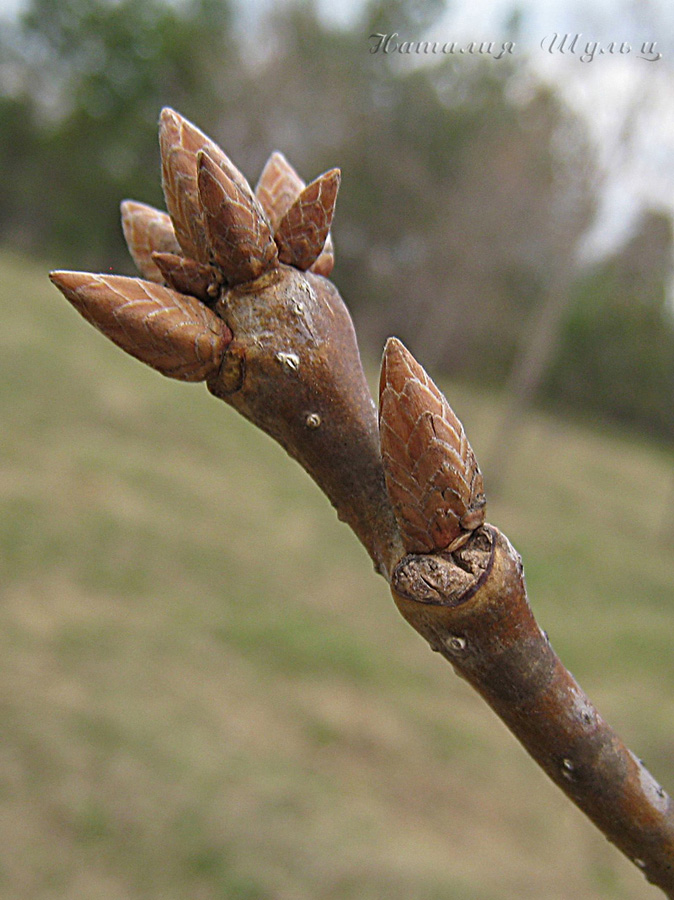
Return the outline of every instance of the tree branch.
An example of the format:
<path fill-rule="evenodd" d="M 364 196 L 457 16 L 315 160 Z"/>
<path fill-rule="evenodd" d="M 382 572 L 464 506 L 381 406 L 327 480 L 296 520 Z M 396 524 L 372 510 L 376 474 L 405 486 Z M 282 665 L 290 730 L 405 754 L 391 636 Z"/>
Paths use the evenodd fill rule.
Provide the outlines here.
<path fill-rule="evenodd" d="M 674 899 L 674 811 L 668 795 L 604 720 L 558 658 L 528 605 L 521 558 L 504 535 L 491 525 L 483 524 L 485 504 L 479 467 L 461 425 L 439 389 L 401 343 L 390 338 L 385 349 L 380 388 L 380 431 L 386 479 L 407 554 L 395 567 L 390 581 L 393 597 L 402 615 L 482 696 L 553 781 L 650 880 Z"/>
<path fill-rule="evenodd" d="M 556 655 L 546 635 L 537 624 L 528 602 L 520 558 L 505 536 L 491 525 L 485 525 L 457 552 L 405 556 L 394 571 L 391 586 L 396 605 L 406 620 L 476 689 L 548 775 L 595 824 L 643 872 L 648 880 L 674 899 L 674 812 L 670 798 L 602 717 Z"/>
<path fill-rule="evenodd" d="M 128 201 L 122 209 L 129 248 L 147 280 L 68 272 L 52 272 L 52 281 L 87 320 L 129 353 L 171 378 L 206 382 L 208 388 L 277 440 L 312 476 L 368 550 L 379 572 L 390 581 L 395 602 L 406 620 L 475 687 L 557 785 L 651 881 L 674 899 L 674 815 L 669 797 L 601 717 L 557 657 L 528 607 L 520 558 L 505 537 L 485 520 L 485 498 L 481 473 L 462 426 L 441 392 L 400 342 L 388 341 L 382 366 L 379 425 L 363 372 L 351 318 L 335 287 L 327 279 L 334 257 L 329 235 L 339 178 L 335 169 L 306 186 L 282 156 L 271 156 L 254 195 L 242 174 L 210 139 L 172 110 L 164 110 L 161 127 L 163 181 L 169 215 Z"/>

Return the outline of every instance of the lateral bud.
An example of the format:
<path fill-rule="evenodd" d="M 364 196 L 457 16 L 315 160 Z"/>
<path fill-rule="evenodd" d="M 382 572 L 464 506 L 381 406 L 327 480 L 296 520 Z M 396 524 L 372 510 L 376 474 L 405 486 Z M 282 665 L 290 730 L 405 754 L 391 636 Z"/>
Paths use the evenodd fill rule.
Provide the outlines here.
<path fill-rule="evenodd" d="M 133 278 L 78 272 L 57 271 L 50 273 L 50 278 L 83 317 L 129 354 L 169 377 L 186 381 L 204 381 L 218 371 L 232 335 L 226 324 L 198 300 L 154 283 Z"/>
<path fill-rule="evenodd" d="M 340 169 L 332 169 L 311 182 L 300 194 L 282 218 L 275 235 L 280 260 L 301 270 L 307 270 L 314 264 L 323 251 L 331 226 L 341 176 Z"/>
<path fill-rule="evenodd" d="M 222 285 L 222 276 L 217 268 L 171 253 L 152 253 L 152 260 L 169 286 L 180 293 L 194 296 L 208 304 L 216 301 Z"/>
<path fill-rule="evenodd" d="M 176 238 L 171 218 L 168 214 L 143 203 L 126 199 L 121 204 L 121 217 L 123 233 L 130 253 L 139 272 L 145 279 L 162 284 L 162 274 L 152 257 L 154 252 L 180 254 L 180 247 Z"/>
<path fill-rule="evenodd" d="M 254 280 L 277 264 L 277 249 L 268 225 L 257 202 L 220 168 L 206 152 L 202 151 L 197 156 L 199 197 L 209 242 L 215 261 L 222 269 L 229 283 L 236 284 Z"/>
<path fill-rule="evenodd" d="M 383 357 L 380 384 L 380 408 L 379 417 L 381 448 L 387 487 L 405 546 L 409 552 L 419 553 L 445 550 L 450 552 L 462 546 L 484 522 L 486 504 L 481 472 L 462 425 L 443 395 L 422 367 L 399 340 L 392 338 L 387 341 Z"/>
<path fill-rule="evenodd" d="M 268 218 L 273 230 L 276 231 L 282 218 L 293 204 L 306 185 L 282 153 L 274 151 L 267 161 L 256 186 L 255 193 Z"/>

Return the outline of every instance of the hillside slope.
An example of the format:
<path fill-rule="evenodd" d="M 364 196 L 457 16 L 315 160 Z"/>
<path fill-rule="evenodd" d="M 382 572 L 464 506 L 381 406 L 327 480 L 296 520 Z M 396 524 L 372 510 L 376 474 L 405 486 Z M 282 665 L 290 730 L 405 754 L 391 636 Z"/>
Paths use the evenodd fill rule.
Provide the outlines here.
<path fill-rule="evenodd" d="M 0 895 L 35 900 L 82 897 L 88 900 L 315 900 L 465 900 L 644 898 L 659 896 L 543 777 L 482 703 L 398 616 L 383 581 L 375 576 L 364 552 L 301 470 L 270 441 L 199 387 L 167 381 L 118 351 L 75 314 L 46 279 L 46 268 L 0 256 L 0 580 L 1 588 Z M 672 457 L 647 443 L 537 415 L 529 421 L 504 494 L 487 512 L 523 554 L 532 605 L 556 648 L 602 711 L 666 786 L 674 788 L 674 534 L 662 534 Z M 444 384 L 480 458 L 493 430 L 498 399 Z"/>

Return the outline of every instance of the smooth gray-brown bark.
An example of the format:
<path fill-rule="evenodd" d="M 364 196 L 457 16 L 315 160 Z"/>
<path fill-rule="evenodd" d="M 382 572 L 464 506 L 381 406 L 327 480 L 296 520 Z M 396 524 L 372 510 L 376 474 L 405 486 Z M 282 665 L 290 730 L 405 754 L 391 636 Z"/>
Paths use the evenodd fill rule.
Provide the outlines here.
<path fill-rule="evenodd" d="M 253 194 L 244 177 L 218 147 L 176 112 L 165 110 L 161 126 L 163 182 L 169 215 L 139 204 L 123 204 L 124 233 L 145 280 L 72 272 L 52 272 L 52 280 L 82 315 L 123 349 L 169 377 L 200 382 L 277 440 L 307 470 L 366 547 L 378 571 L 390 582 L 396 603 L 406 620 L 476 688 L 550 777 L 652 881 L 674 899 L 674 821 L 670 799 L 598 713 L 555 654 L 528 607 L 520 558 L 500 531 L 485 523 L 485 500 L 480 472 L 462 426 L 435 385 L 399 341 L 388 341 L 382 373 L 380 423 L 369 394 L 349 313 L 328 276 L 334 259 L 329 233 L 339 177 L 333 169 L 307 187 L 279 154 L 272 155 Z"/>
<path fill-rule="evenodd" d="M 402 615 L 482 696 L 553 781 L 645 875 L 647 879 L 674 899 L 674 810 L 669 796 L 605 721 L 554 652 L 547 637 L 536 622 L 528 602 L 520 558 L 504 535 L 488 524 L 475 533 L 466 546 L 452 554 L 409 555 L 395 569 L 391 585 L 394 598 Z"/>

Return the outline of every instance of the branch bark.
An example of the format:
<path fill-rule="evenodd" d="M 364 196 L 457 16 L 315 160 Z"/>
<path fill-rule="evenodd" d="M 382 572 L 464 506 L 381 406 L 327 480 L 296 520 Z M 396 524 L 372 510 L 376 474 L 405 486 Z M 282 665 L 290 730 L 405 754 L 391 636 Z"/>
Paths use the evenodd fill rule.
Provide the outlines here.
<path fill-rule="evenodd" d="M 52 273 L 52 280 L 85 318 L 125 350 L 170 378 L 205 382 L 211 391 L 277 440 L 308 471 L 366 547 L 378 570 L 389 582 L 401 615 L 480 693 L 549 776 L 652 881 L 674 900 L 674 814 L 669 797 L 605 722 L 555 654 L 529 609 L 519 556 L 498 529 L 486 524 L 482 476 L 463 428 L 440 391 L 408 351 L 394 338 L 387 343 L 382 369 L 379 425 L 362 369 L 351 318 L 335 287 L 327 279 L 334 258 L 328 235 L 339 177 L 333 170 L 306 187 L 284 159 L 272 156 L 254 196 L 242 175 L 220 149 L 179 114 L 167 109 L 162 116 L 161 145 L 168 216 L 150 208 L 125 204 L 127 241 L 147 280 L 67 272 Z M 157 283 L 164 276 L 172 286 Z"/>
<path fill-rule="evenodd" d="M 473 485 L 482 485 L 480 469 L 461 425 L 441 392 L 401 342 L 390 338 L 385 349 L 380 388 L 380 432 L 385 477 L 407 554 L 394 568 L 391 579 L 392 595 L 402 615 L 482 696 L 553 781 L 650 880 L 674 899 L 674 811 L 668 795 L 600 715 L 554 652 L 546 635 L 538 625 L 528 604 L 521 559 L 505 536 L 484 521 L 485 498 L 475 507 Z"/>
<path fill-rule="evenodd" d="M 674 899 L 674 810 L 668 795 L 602 717 L 556 655 L 546 635 L 538 625 L 529 606 L 520 558 L 505 536 L 491 525 L 484 525 L 458 552 L 406 556 L 394 570 L 391 586 L 396 605 L 407 622 L 478 691 L 549 777 L 645 875 L 669 897 Z"/>

